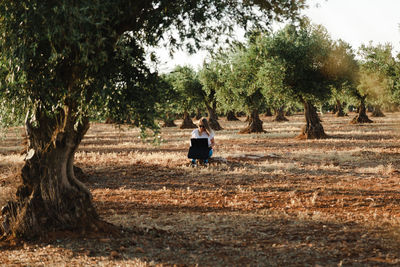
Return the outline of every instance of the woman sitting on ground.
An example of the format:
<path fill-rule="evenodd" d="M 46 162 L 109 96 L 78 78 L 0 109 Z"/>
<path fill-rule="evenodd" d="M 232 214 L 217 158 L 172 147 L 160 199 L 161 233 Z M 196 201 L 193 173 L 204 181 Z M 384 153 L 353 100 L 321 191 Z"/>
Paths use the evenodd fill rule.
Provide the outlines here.
<path fill-rule="evenodd" d="M 210 127 L 207 119 L 203 117 L 199 120 L 198 124 L 198 128 L 192 131 L 191 138 L 197 138 L 195 139 L 202 138 L 208 138 L 209 154 L 208 158 L 210 158 L 211 157 L 213 153 L 213 149 L 215 145 L 214 137 L 214 133 Z M 196 159 L 192 159 L 191 163 L 193 164 L 191 165 L 196 165 Z M 204 164 L 208 165 L 208 159 L 204 159 Z"/>

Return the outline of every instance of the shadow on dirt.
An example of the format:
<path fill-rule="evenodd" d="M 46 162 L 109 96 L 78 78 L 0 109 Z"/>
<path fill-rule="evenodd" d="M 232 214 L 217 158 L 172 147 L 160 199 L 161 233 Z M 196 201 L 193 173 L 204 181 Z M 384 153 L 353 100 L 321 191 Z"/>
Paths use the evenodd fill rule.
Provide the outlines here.
<path fill-rule="evenodd" d="M 94 263 L 100 259 L 108 258 L 115 264 L 122 264 L 138 260 L 154 264 L 191 266 L 197 265 L 204 266 L 236 266 L 240 265 L 261 266 L 288 266 L 294 263 L 299 266 L 313 266 L 317 265 L 326 266 L 351 265 L 364 266 L 386 266 L 400 263 L 398 255 L 394 254 L 394 248 L 400 249 L 399 244 L 395 244 L 384 235 L 378 233 L 373 229 L 368 229 L 355 223 L 327 223 L 322 220 L 302 219 L 293 217 L 289 214 L 265 216 L 261 217 L 235 213 L 230 215 L 213 213 L 213 217 L 202 219 L 204 224 L 195 229 L 190 230 L 187 226 L 176 224 L 166 230 L 153 227 L 142 227 L 134 225 L 125 229 L 119 238 L 100 236 L 96 238 L 63 238 L 47 242 L 35 243 L 27 243 L 24 247 L 54 247 L 64 251 L 70 251 L 74 257 L 92 258 Z"/>

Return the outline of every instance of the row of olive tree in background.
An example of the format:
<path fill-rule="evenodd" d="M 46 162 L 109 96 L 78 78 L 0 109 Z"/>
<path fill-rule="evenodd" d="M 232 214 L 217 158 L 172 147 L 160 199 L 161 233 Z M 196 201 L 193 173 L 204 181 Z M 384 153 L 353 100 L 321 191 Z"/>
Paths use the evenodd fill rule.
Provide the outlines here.
<path fill-rule="evenodd" d="M 211 61 L 204 63 L 202 69 L 197 73 L 189 67 L 178 67 L 171 73 L 165 75 L 171 83 L 171 89 L 185 98 L 176 98 L 182 105 L 176 106 L 175 113 L 179 113 L 184 107 L 185 115 L 184 127 L 194 127 L 187 115 L 204 106 L 215 129 L 220 129 L 217 119 L 217 107 L 220 112 L 230 114 L 233 110 L 248 113 L 249 125 L 240 132 L 263 132 L 262 123 L 258 115 L 269 108 L 275 110 L 278 120 L 283 117 L 283 109 L 302 104 L 306 122 L 300 136 L 306 138 L 322 138 L 327 137 L 318 116 L 316 107 L 328 104 L 338 116 L 345 116 L 343 104 L 351 105 L 357 108 L 358 114 L 351 122 L 358 123 L 371 122 L 366 113 L 366 105 L 372 107 L 374 117 L 383 115 L 382 109 L 389 110 L 399 105 L 399 61 L 393 57 L 391 45 L 361 46 L 358 57 L 350 45 L 341 40 L 333 41 L 323 27 L 310 24 L 306 22 L 302 27 L 288 26 L 281 30 L 273 33 L 253 33 L 246 44 L 237 45 L 216 54 Z M 187 80 L 185 86 L 182 79 L 175 79 L 179 75 Z"/>

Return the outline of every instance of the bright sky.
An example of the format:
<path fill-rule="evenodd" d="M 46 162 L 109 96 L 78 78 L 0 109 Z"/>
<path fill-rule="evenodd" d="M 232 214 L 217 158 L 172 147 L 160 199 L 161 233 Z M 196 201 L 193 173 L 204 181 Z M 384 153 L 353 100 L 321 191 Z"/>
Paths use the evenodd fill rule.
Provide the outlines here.
<path fill-rule="evenodd" d="M 341 39 L 349 43 L 356 49 L 362 44 L 369 44 L 370 40 L 375 45 L 380 44 L 391 43 L 396 53 L 400 52 L 400 0 L 307 0 L 308 4 L 310 8 L 302 12 L 309 17 L 314 24 L 321 24 L 326 27 L 329 33 L 334 40 Z M 201 66 L 206 56 L 206 52 L 200 52 L 195 55 L 190 56 L 183 52 L 176 53 L 173 59 L 170 59 L 164 51 L 160 53 L 162 65 L 160 69 L 162 71 L 172 70 L 175 65 L 190 65 L 196 68 Z"/>
<path fill-rule="evenodd" d="M 350 44 L 356 49 L 362 44 L 368 44 L 371 40 L 374 45 L 379 44 L 391 43 L 396 52 L 400 52 L 400 0 L 308 0 L 309 8 L 303 12 L 316 24 L 321 24 L 325 26 L 333 39 L 342 39 Z M 319 3 L 319 7 L 314 6 Z"/>

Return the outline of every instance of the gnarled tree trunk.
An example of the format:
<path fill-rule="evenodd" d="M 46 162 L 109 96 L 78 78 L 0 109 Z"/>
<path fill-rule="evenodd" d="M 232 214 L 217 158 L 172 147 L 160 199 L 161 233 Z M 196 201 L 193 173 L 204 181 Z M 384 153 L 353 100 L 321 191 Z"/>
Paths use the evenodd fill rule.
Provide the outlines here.
<path fill-rule="evenodd" d="M 230 121 L 236 121 L 240 120 L 238 119 L 233 111 L 228 111 L 226 117 L 227 115 L 227 120 Z"/>
<path fill-rule="evenodd" d="M 306 125 L 302 128 L 302 131 L 298 138 L 303 139 L 319 139 L 326 138 L 327 136 L 324 131 L 321 121 L 317 113 L 316 109 L 312 103 L 308 101 L 304 101 L 304 112 L 306 121 Z"/>
<path fill-rule="evenodd" d="M 248 124 L 249 125 L 238 133 L 261 133 L 265 132 L 262 126 L 263 122 L 259 117 L 259 115 L 258 110 L 253 110 L 248 118 L 249 118 Z"/>
<path fill-rule="evenodd" d="M 223 129 L 220 125 L 218 121 L 218 116 L 216 112 L 216 108 L 214 104 L 212 108 L 208 103 L 206 103 L 206 107 L 209 115 L 208 117 L 208 121 L 210 125 L 210 126 L 213 130 L 218 131 Z"/>
<path fill-rule="evenodd" d="M 184 113 L 183 121 L 180 127 L 180 129 L 188 129 L 197 128 L 197 126 L 195 125 L 190 117 L 188 112 L 186 110 Z"/>
<path fill-rule="evenodd" d="M 366 113 L 365 98 L 366 97 L 362 97 L 360 101 L 360 105 L 358 108 L 358 113 L 350 122 L 351 124 L 368 123 L 372 123 L 373 121 L 369 119 Z"/>
<path fill-rule="evenodd" d="M 340 101 L 341 100 L 336 100 L 336 104 L 335 109 L 336 110 L 335 115 L 337 117 L 342 117 L 346 116 L 346 114 L 343 109 L 342 104 Z"/>
<path fill-rule="evenodd" d="M 28 150 L 24 165 L 21 172 L 22 184 L 17 188 L 17 202 L 9 202 L 3 209 L 4 220 L 2 224 L 4 233 L 26 238 L 42 235 L 50 231 L 65 230 L 97 230 L 104 225 L 100 220 L 92 204 L 91 192 L 74 175 L 74 155 L 83 137 L 89 128 L 89 120 L 85 118 L 79 121 L 71 110 L 67 106 L 56 115 L 48 115 L 45 111 L 37 110 L 35 116 L 35 121 L 26 123 L 26 129 L 28 140 Z"/>
<path fill-rule="evenodd" d="M 284 106 L 282 106 L 275 110 L 275 114 L 276 113 L 274 120 L 273 118 L 273 121 L 278 122 L 282 122 L 287 121 L 289 120 L 285 117 Z"/>
<path fill-rule="evenodd" d="M 273 115 L 270 108 L 267 108 L 265 113 L 266 114 L 264 115 L 269 117 Z"/>

